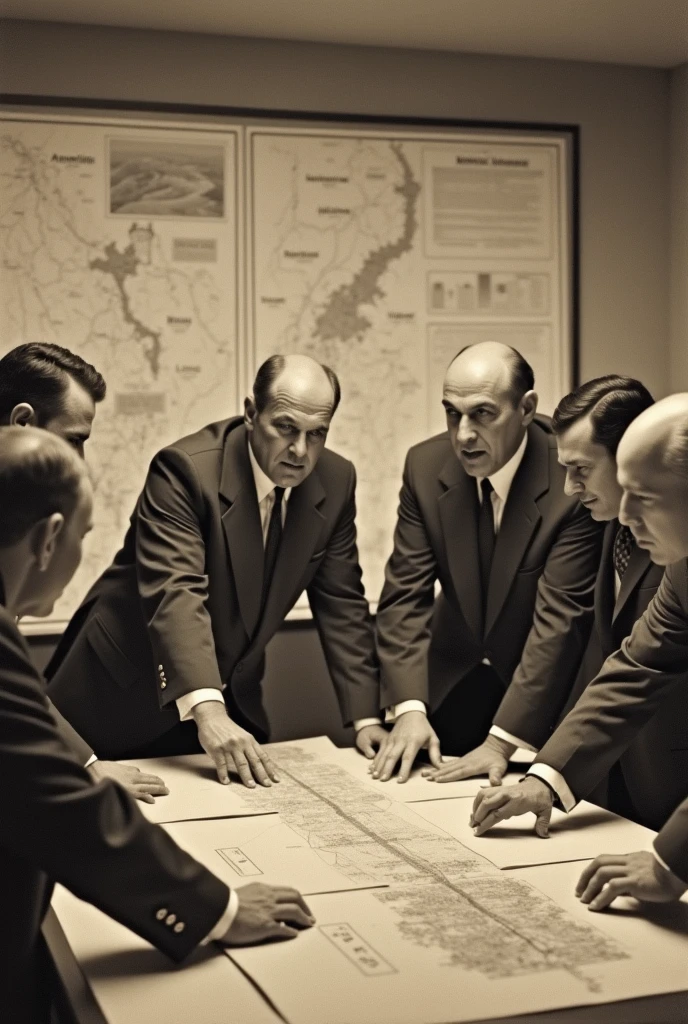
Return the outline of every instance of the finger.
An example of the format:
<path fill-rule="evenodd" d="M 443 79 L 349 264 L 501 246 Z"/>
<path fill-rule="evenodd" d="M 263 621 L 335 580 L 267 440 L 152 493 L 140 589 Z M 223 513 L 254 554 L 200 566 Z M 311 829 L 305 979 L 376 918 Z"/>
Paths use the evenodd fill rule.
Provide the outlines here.
<path fill-rule="evenodd" d="M 211 754 L 216 770 L 219 782 L 224 785 L 230 784 L 230 781 L 225 756 L 224 751 L 220 750 L 218 752 Z"/>
<path fill-rule="evenodd" d="M 274 782 L 280 782 L 276 766 L 266 752 L 256 743 L 254 748 L 262 763 L 263 767 L 269 778 Z"/>
<path fill-rule="evenodd" d="M 287 922 L 293 926 L 300 928 L 310 928 L 313 924 L 313 918 L 308 914 L 296 903 L 279 903 L 273 912 L 273 916 L 275 920 Z"/>
<path fill-rule="evenodd" d="M 606 908 L 618 897 L 624 895 L 632 895 L 632 888 L 627 878 L 618 878 L 610 881 L 604 885 L 600 893 L 589 905 L 590 911 L 599 911 Z"/>
<path fill-rule="evenodd" d="M 616 877 L 625 875 L 625 868 L 620 865 L 609 865 L 599 867 L 588 883 L 580 898 L 582 902 L 587 904 L 592 902 L 601 892 L 604 886 Z"/>
<path fill-rule="evenodd" d="M 580 896 L 586 889 L 590 881 L 600 867 L 612 864 L 625 864 L 625 857 L 622 855 L 601 855 L 596 858 L 587 865 L 581 874 L 575 889 L 576 896 Z"/>
<path fill-rule="evenodd" d="M 357 744 L 358 748 L 365 757 L 369 759 L 373 759 L 375 755 L 375 750 L 372 742 L 369 738 L 363 737 L 357 737 Z"/>
<path fill-rule="evenodd" d="M 381 742 L 376 755 L 371 766 L 369 766 L 369 770 L 373 775 L 381 770 L 383 764 L 390 745 L 389 734 Z"/>
<path fill-rule="evenodd" d="M 400 743 L 395 743 L 389 747 L 382 766 L 378 774 L 381 781 L 387 781 L 391 778 L 396 766 L 404 751 L 404 745 Z M 375 772 L 372 774 L 375 776 Z"/>
<path fill-rule="evenodd" d="M 277 886 L 272 888 L 274 897 L 277 902 L 286 902 L 299 904 L 306 913 L 314 919 L 311 911 L 302 894 L 295 888 L 287 886 Z"/>
<path fill-rule="evenodd" d="M 247 761 L 243 754 L 237 751 L 233 756 L 233 759 L 236 770 L 243 784 L 249 788 L 255 788 L 256 784 Z"/>
<path fill-rule="evenodd" d="M 268 787 L 272 785 L 271 781 L 260 757 L 255 749 L 248 747 L 245 751 L 245 756 L 248 762 L 254 778 L 262 785 Z"/>
<path fill-rule="evenodd" d="M 145 774 L 140 772 L 136 777 L 131 780 L 135 785 L 146 785 L 165 786 L 164 780 L 156 775 L 150 774 Z"/>
<path fill-rule="evenodd" d="M 488 771 L 488 779 L 490 786 L 497 787 L 502 785 L 502 780 L 506 769 L 499 766 L 492 766 Z"/>
<path fill-rule="evenodd" d="M 552 811 L 550 806 L 543 811 L 536 813 L 536 820 L 534 828 L 536 834 L 541 838 L 549 838 L 549 827 Z"/>
<path fill-rule="evenodd" d="M 134 788 L 138 791 L 147 793 L 153 796 L 163 796 L 169 794 L 169 790 L 163 783 L 154 784 L 150 783 L 146 785 L 138 780 L 134 784 Z"/>
<path fill-rule="evenodd" d="M 428 746 L 428 754 L 431 764 L 436 768 L 440 768 L 443 762 L 441 753 L 440 742 L 437 736 L 433 735 Z"/>
<path fill-rule="evenodd" d="M 475 799 L 473 807 L 472 819 L 473 825 L 479 825 L 487 815 L 495 811 L 505 805 L 511 802 L 511 798 L 506 789 L 502 788 L 496 789 L 486 788 L 481 790 Z M 506 817 L 511 816 L 508 813 Z"/>
<path fill-rule="evenodd" d="M 413 752 L 413 746 L 407 747 L 402 757 L 400 769 L 397 779 L 397 783 L 405 783 L 409 778 L 417 751 Z"/>
<path fill-rule="evenodd" d="M 265 932 L 264 939 L 286 940 L 296 938 L 299 934 L 298 930 L 290 927 L 284 922 L 275 922 L 270 926 L 266 927 Z"/>
<path fill-rule="evenodd" d="M 497 810 L 492 812 L 485 817 L 481 823 L 474 828 L 474 835 L 477 837 L 481 836 L 491 828 L 510 815 L 504 815 L 502 807 Z"/>
<path fill-rule="evenodd" d="M 144 791 L 132 790 L 133 794 L 138 801 L 145 802 L 151 804 L 155 803 L 154 797 Z"/>

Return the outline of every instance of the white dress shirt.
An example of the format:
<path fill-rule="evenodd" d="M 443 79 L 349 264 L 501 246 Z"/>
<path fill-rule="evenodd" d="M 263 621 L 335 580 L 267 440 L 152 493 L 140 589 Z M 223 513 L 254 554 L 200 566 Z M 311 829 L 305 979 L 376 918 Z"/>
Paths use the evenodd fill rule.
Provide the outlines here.
<path fill-rule="evenodd" d="M 527 432 L 516 452 L 504 466 L 488 478 L 493 488 L 491 495 L 495 532 L 498 533 L 500 527 L 504 509 L 513 480 L 520 465 L 527 446 Z M 427 708 L 423 701 L 413 699 L 401 702 L 387 709 L 385 716 L 386 723 L 394 722 L 401 714 L 411 711 L 419 711 L 427 714 Z M 366 725 L 379 724 L 379 719 L 371 718 L 354 723 L 357 730 Z M 476 484 L 479 502 L 482 502 L 481 478 L 476 478 Z M 502 730 L 497 730 L 497 734 L 506 737 Z M 484 664 L 489 664 L 488 659 L 484 659 Z M 457 530 L 461 525 L 457 523 Z"/>

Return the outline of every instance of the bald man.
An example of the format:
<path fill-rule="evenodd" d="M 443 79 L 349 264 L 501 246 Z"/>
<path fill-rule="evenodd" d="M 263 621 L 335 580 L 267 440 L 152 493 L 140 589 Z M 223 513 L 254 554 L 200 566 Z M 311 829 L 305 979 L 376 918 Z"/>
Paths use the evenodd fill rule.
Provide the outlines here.
<path fill-rule="evenodd" d="M 259 743 L 267 737 L 268 724 L 260 695 L 265 647 L 303 591 L 307 591 L 345 724 L 375 715 L 379 706 L 374 634 L 361 580 L 355 534 L 354 465 L 325 448 L 329 426 L 340 399 L 339 382 L 332 370 L 303 355 L 272 356 L 259 370 L 243 416 L 215 423 L 163 449 L 154 457 L 121 552 L 85 598 L 48 667 L 50 696 L 61 711 L 94 747 L 110 758 L 182 753 L 202 748 L 213 758 L 221 783 L 235 770 L 247 786 L 277 782 L 276 771 Z M 375 726 L 361 733 L 370 741 Z"/>
<path fill-rule="evenodd" d="M 617 478 L 623 491 L 619 520 L 632 530 L 638 546 L 646 550 L 655 564 L 668 566 L 656 595 L 620 650 L 610 656 L 597 676 L 539 754 L 524 780 L 515 786 L 483 790 L 474 803 L 472 823 L 480 835 L 501 820 L 530 811 L 536 813 L 536 833 L 545 838 L 554 802 L 568 812 L 596 786 L 679 681 L 685 682 L 688 665 L 688 413 L 688 393 L 661 400 L 634 420 L 622 437 L 617 454 Z M 688 887 L 688 800 L 683 801 L 672 814 L 654 841 L 654 851 L 596 858 L 581 876 L 576 893 L 594 910 L 604 909 L 619 895 L 631 895 L 641 900 L 662 901 L 678 898 Z M 682 748 L 674 752 L 688 770 L 688 736 Z"/>
<path fill-rule="evenodd" d="M 591 629 L 595 578 L 599 563 L 602 532 L 583 506 L 563 491 L 565 478 L 548 418 L 536 418 L 537 400 L 532 369 L 518 351 L 493 342 L 474 345 L 460 352 L 447 369 L 442 396 L 448 430 L 413 447 L 406 458 L 394 546 L 376 615 L 383 703 L 390 706 L 397 722 L 373 762 L 373 775 L 387 781 L 400 761 L 399 782 L 405 782 L 418 749 L 426 745 L 439 782 L 452 773 L 454 762 L 440 764 L 439 753 L 460 756 L 477 749 L 479 771 L 490 771 L 492 745 L 508 757 L 518 745 L 541 746 L 572 687 Z M 521 703 L 503 700 L 513 678 L 520 680 L 529 697 Z M 439 581 L 442 591 L 435 601 L 435 582 Z"/>

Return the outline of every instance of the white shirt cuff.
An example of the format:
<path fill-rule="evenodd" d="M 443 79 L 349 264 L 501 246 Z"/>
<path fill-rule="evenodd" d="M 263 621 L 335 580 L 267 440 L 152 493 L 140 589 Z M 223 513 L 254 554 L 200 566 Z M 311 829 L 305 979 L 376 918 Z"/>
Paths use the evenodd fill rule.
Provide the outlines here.
<path fill-rule="evenodd" d="M 184 695 L 175 701 L 181 722 L 192 718 L 191 713 L 194 707 L 202 702 L 213 701 L 217 701 L 224 704 L 224 699 L 220 690 L 213 688 L 202 688 Z"/>
<path fill-rule="evenodd" d="M 667 871 L 673 874 L 672 870 L 664 861 L 661 857 L 656 850 L 653 844 L 653 847 L 651 851 L 656 859 L 663 868 Z"/>
<path fill-rule="evenodd" d="M 381 725 L 381 720 L 378 718 L 369 717 L 353 721 L 353 726 L 356 732 L 368 726 L 377 725 Z"/>
<path fill-rule="evenodd" d="M 210 932 L 200 943 L 201 947 L 207 945 L 209 942 L 221 939 L 226 933 L 232 924 L 239 908 L 239 899 L 237 891 L 233 889 L 230 892 L 229 900 L 226 909 L 216 924 Z"/>
<path fill-rule="evenodd" d="M 86 768 L 90 767 L 93 763 L 97 761 L 98 759 L 97 755 L 93 754 L 92 754 L 87 761 L 84 766 L 84 768 Z"/>
<path fill-rule="evenodd" d="M 537 776 L 547 783 L 556 793 L 564 810 L 568 813 L 575 807 L 577 802 L 565 780 L 559 772 L 545 764 L 541 763 L 536 763 L 529 768 L 527 774 Z"/>
<path fill-rule="evenodd" d="M 424 702 L 416 699 L 412 699 L 403 701 L 385 710 L 385 723 L 393 723 L 399 717 L 405 713 L 413 711 L 418 711 L 427 714 L 426 706 Z"/>
<path fill-rule="evenodd" d="M 527 743 L 521 739 L 493 724 L 488 733 L 519 748 L 535 752 L 537 752 L 536 748 Z"/>

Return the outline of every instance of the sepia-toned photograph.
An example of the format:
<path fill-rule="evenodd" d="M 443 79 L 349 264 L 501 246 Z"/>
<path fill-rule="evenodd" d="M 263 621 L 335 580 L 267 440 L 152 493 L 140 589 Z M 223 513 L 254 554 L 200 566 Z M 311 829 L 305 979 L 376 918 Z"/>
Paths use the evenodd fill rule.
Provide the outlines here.
<path fill-rule="evenodd" d="M 192 143 L 172 143 L 134 139 L 111 138 L 109 142 L 109 210 L 111 214 L 161 217 L 223 218 L 225 210 L 225 147 Z"/>

